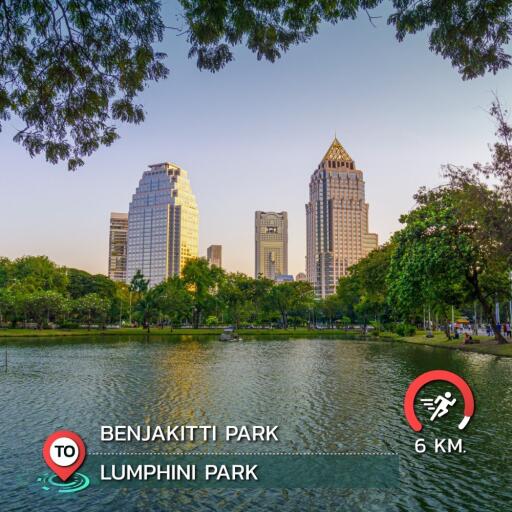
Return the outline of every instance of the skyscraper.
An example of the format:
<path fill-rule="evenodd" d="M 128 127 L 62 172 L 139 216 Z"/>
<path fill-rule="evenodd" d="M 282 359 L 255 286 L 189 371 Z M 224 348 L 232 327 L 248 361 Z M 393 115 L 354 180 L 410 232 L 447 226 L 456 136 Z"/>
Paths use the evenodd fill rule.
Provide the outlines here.
<path fill-rule="evenodd" d="M 110 279 L 124 282 L 126 279 L 127 250 L 128 214 L 112 212 L 110 216 L 109 245 L 108 275 Z"/>
<path fill-rule="evenodd" d="M 212 265 L 222 268 L 222 246 L 220 245 L 212 245 L 207 248 L 207 259 L 209 264 Z"/>
<path fill-rule="evenodd" d="M 368 222 L 369 205 L 365 201 L 365 185 L 362 171 L 357 169 L 354 161 L 335 137 L 330 147 L 317 168 L 312 174 L 309 187 L 310 191 L 310 201 L 306 204 L 307 236 L 307 253 L 306 257 L 307 277 L 312 284 L 317 296 L 325 297 L 335 292 L 338 279 L 346 274 L 348 268 L 367 255 L 378 246 L 377 234 L 369 233 Z"/>
<path fill-rule="evenodd" d="M 288 225 L 287 212 L 271 212 L 255 211 L 255 277 L 261 276 L 271 279 L 275 279 L 276 275 L 288 274 Z"/>
<path fill-rule="evenodd" d="M 151 287 L 173 275 L 179 275 L 187 259 L 198 257 L 198 235 L 199 215 L 196 200 L 191 188 L 187 172 L 175 164 L 166 162 L 149 166 L 149 170 L 144 172 L 129 207 L 128 236 L 127 282 L 129 282 L 139 269 L 149 281 Z"/>

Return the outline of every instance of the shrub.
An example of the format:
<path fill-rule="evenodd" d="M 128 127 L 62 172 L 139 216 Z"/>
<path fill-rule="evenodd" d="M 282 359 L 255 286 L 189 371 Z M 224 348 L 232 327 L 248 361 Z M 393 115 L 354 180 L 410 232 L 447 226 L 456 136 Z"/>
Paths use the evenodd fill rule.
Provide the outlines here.
<path fill-rule="evenodd" d="M 64 321 L 60 323 L 59 324 L 59 328 L 64 329 L 76 329 L 80 327 L 79 323 L 72 321 Z"/>
<path fill-rule="evenodd" d="M 402 336 L 413 336 L 416 332 L 416 327 L 413 325 L 405 323 L 397 323 L 394 330 L 397 335 Z"/>

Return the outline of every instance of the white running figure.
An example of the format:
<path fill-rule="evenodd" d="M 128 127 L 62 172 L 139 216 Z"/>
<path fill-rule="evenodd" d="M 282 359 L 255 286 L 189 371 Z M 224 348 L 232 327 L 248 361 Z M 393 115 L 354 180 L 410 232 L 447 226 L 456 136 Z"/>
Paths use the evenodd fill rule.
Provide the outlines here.
<path fill-rule="evenodd" d="M 449 412 L 449 407 L 454 406 L 457 400 L 454 397 L 451 401 L 452 394 L 450 392 L 446 392 L 444 396 L 438 395 L 435 400 L 433 399 L 421 399 L 425 407 L 430 411 L 434 411 L 430 419 L 430 422 L 445 415 Z"/>

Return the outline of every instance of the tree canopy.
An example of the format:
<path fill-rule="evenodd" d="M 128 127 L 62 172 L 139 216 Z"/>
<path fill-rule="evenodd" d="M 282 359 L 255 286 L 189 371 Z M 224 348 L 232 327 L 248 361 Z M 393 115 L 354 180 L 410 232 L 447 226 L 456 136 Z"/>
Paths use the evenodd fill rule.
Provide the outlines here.
<path fill-rule="evenodd" d="M 383 316 L 389 317 L 386 305 L 387 299 L 387 284 L 386 279 L 389 270 L 391 255 L 394 249 L 394 244 L 386 244 L 373 251 L 365 258 L 351 267 L 347 276 L 340 279 L 337 289 L 337 294 L 342 310 L 351 317 L 365 326 L 371 321 L 381 321 Z"/>
<path fill-rule="evenodd" d="M 244 43 L 259 59 L 264 58 L 273 62 L 292 46 L 309 40 L 318 33 L 322 23 L 335 24 L 342 21 L 354 19 L 362 13 L 367 15 L 372 23 L 379 17 L 374 10 L 382 4 L 392 11 L 386 22 L 395 28 L 397 40 L 401 41 L 408 35 L 430 29 L 429 44 L 431 50 L 445 58 L 449 59 L 465 79 L 475 78 L 489 72 L 496 72 L 510 65 L 510 57 L 505 50 L 512 32 L 511 16 L 512 2 L 499 0 L 445 0 L 439 3 L 426 0 L 338 0 L 330 1 L 308 0 L 300 2 L 293 0 L 256 0 L 241 3 L 234 0 L 207 2 L 200 0 L 182 0 L 191 45 L 190 56 L 196 57 L 199 68 L 217 71 L 233 59 L 233 46 Z"/>
<path fill-rule="evenodd" d="M 298 323 L 303 325 L 307 322 L 313 298 L 309 283 L 289 283 L 277 284 L 267 279 L 254 279 L 240 273 L 229 273 L 215 266 L 210 266 L 204 257 L 187 260 L 181 276 L 173 276 L 152 287 L 141 271 L 137 271 L 129 285 L 113 281 L 102 275 L 92 275 L 82 270 L 60 267 L 45 257 L 27 257 L 12 260 L 0 257 L 0 327 L 9 324 L 14 327 L 20 323 L 27 325 L 34 324 L 39 328 L 58 326 L 76 327 L 80 325 L 105 327 L 108 323 L 121 325 L 125 323 L 142 325 L 149 331 L 152 325 L 179 327 L 185 324 L 191 324 L 196 328 L 202 325 L 231 324 L 238 327 L 242 324 L 277 325 L 287 328 L 289 315 L 294 315 L 294 324 Z"/>
<path fill-rule="evenodd" d="M 498 341 L 505 342 L 498 324 L 505 319 L 511 320 L 508 308 L 498 320 L 494 304 L 511 300 L 512 242 L 512 128 L 508 121 L 508 114 L 496 98 L 489 111 L 497 125 L 497 140 L 491 147 L 491 159 L 487 164 L 476 163 L 471 167 L 450 164 L 444 167 L 445 184 L 431 189 L 421 188 L 415 196 L 416 204 L 414 209 L 400 218 L 403 228 L 396 232 L 388 244 L 371 253 L 349 269 L 348 276 L 341 278 L 337 288 L 338 310 L 333 303 L 331 308 L 337 315 L 347 314 L 355 321 L 366 324 L 370 319 L 383 320 L 389 324 L 398 322 L 402 327 L 418 325 L 422 317 L 426 327 L 427 312 L 434 314 L 437 325 L 443 325 L 449 338 L 451 334 L 450 324 L 455 311 L 465 311 L 475 322 L 476 306 L 480 308 L 482 321 L 491 324 Z"/>
<path fill-rule="evenodd" d="M 488 226 L 492 221 L 490 216 L 495 216 L 505 222 L 512 222 L 511 212 L 506 210 L 496 194 L 484 187 L 476 189 L 474 185 L 468 185 L 462 188 L 443 187 L 439 189 L 418 194 L 419 207 L 401 218 L 406 227 L 395 235 L 396 250 L 393 255 L 391 268 L 388 278 L 390 289 L 390 299 L 398 310 L 406 314 L 415 312 L 425 305 L 447 305 L 457 306 L 478 301 L 494 329 L 497 338 L 504 343 L 493 314 L 494 300 L 507 298 L 510 292 L 509 271 L 510 254 L 495 240 L 480 236 L 481 226 Z"/>
<path fill-rule="evenodd" d="M 294 45 L 306 42 L 316 35 L 325 23 L 335 24 L 361 15 L 368 16 L 371 23 L 376 22 L 381 5 L 388 12 L 387 23 L 394 28 L 399 41 L 416 32 L 429 31 L 429 49 L 450 61 L 465 80 L 490 72 L 495 73 L 510 66 L 510 56 L 505 52 L 512 33 L 512 0 L 447 0 L 440 2 L 425 0 L 254 0 L 243 2 L 232 0 L 180 0 L 179 27 L 165 27 L 159 0 L 3 0 L 0 4 L 0 130 L 12 116 L 22 122 L 14 137 L 32 156 L 42 153 L 50 163 L 66 161 L 71 171 L 84 164 L 84 159 L 101 146 L 110 146 L 118 137 L 116 122 L 141 123 L 145 116 L 143 108 L 135 99 L 151 82 L 166 78 L 169 72 L 163 62 L 166 55 L 155 48 L 167 30 L 174 29 L 187 36 L 190 47 L 189 57 L 196 59 L 198 68 L 216 72 L 234 59 L 234 47 L 244 45 L 260 59 L 275 61 Z"/>
<path fill-rule="evenodd" d="M 101 145 L 110 145 L 118 138 L 114 121 L 139 123 L 145 119 L 142 106 L 135 103 L 135 97 L 149 82 L 166 77 L 168 72 L 162 61 L 165 55 L 154 50 L 154 43 L 163 39 L 164 27 L 160 13 L 160 3 L 156 0 L 137 1 L 111 0 L 82 1 L 78 0 L 3 0 L 0 4 L 0 121 L 6 122 L 13 115 L 24 123 L 13 138 L 25 147 L 31 156 L 43 152 L 49 162 L 67 161 L 69 169 L 74 169 L 83 164 L 83 157 L 91 154 Z"/>

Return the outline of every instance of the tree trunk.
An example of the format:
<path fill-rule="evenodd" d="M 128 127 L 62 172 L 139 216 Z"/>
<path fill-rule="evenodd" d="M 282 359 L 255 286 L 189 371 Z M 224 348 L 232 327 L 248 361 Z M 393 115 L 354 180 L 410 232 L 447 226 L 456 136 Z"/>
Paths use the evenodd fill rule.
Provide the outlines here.
<path fill-rule="evenodd" d="M 200 318 L 201 313 L 199 309 L 196 308 L 193 313 L 193 327 L 194 329 L 198 329 L 199 328 Z"/>
<path fill-rule="evenodd" d="M 473 286 L 478 300 L 482 307 L 484 313 L 486 317 L 490 319 L 491 326 L 494 333 L 496 341 L 500 344 L 506 344 L 507 342 L 506 338 L 502 334 L 496 323 L 493 313 L 492 309 L 489 305 L 482 292 L 479 286 L 478 278 L 476 274 L 472 281 Z"/>
<path fill-rule="evenodd" d="M 485 306 L 483 303 L 482 306 L 483 308 L 485 313 L 490 319 L 492 329 L 495 335 L 495 338 L 499 345 L 500 344 L 504 344 L 508 343 L 506 339 L 502 334 L 496 323 L 492 310 L 493 309 L 488 306 L 484 298 Z"/>

